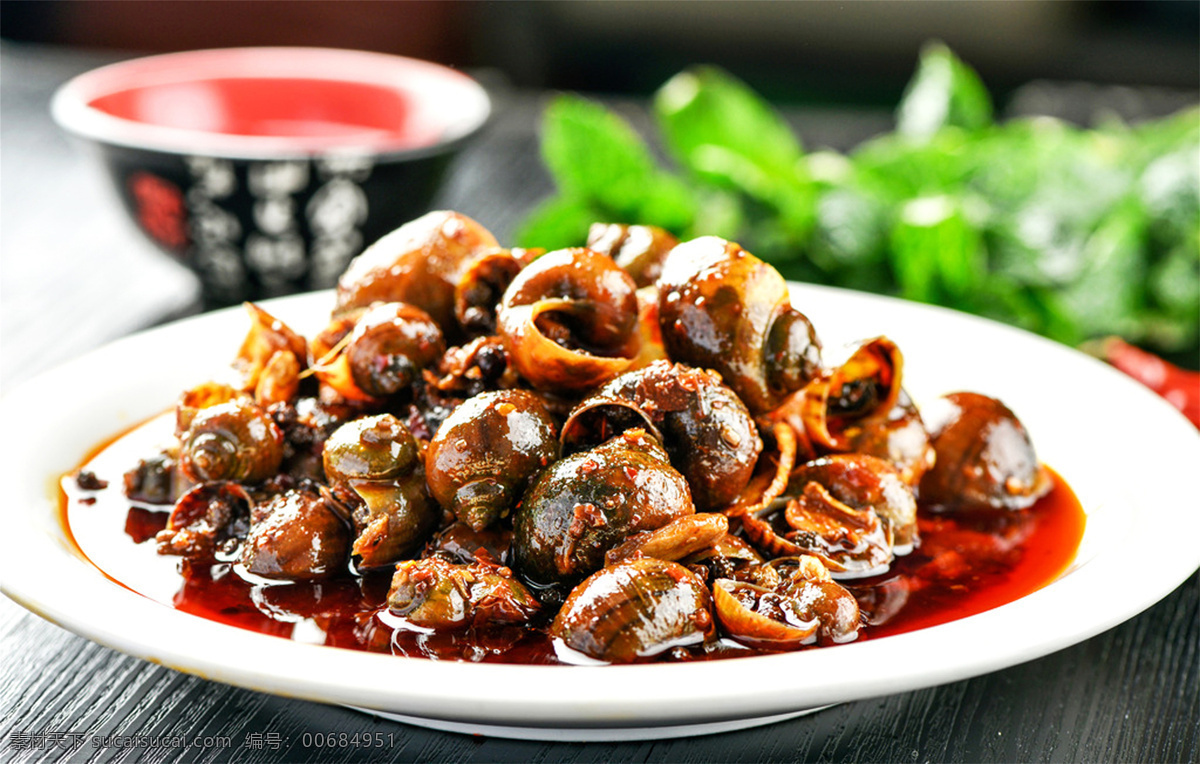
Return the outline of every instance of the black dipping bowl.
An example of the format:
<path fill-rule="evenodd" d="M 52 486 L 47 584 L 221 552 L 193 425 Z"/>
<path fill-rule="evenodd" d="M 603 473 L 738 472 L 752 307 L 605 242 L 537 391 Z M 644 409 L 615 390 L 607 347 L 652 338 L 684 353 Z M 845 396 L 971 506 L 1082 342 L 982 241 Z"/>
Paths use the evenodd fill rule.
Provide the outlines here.
<path fill-rule="evenodd" d="M 64 84 L 55 95 L 51 112 L 61 127 L 96 147 L 124 205 L 136 225 L 162 249 L 198 273 L 207 304 L 219 305 L 332 286 L 353 256 L 386 233 L 427 211 L 451 159 L 485 124 L 492 108 L 484 87 L 460 72 L 429 62 L 378 53 L 316 48 L 244 48 L 186 52 L 135 59 L 92 70 Z"/>

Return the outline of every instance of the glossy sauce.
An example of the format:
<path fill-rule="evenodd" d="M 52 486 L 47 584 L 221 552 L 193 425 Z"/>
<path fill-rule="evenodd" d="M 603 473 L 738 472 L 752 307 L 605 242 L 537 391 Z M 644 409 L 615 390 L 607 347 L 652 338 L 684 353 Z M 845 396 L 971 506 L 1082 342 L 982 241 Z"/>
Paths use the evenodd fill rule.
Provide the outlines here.
<path fill-rule="evenodd" d="M 122 495 L 122 474 L 170 440 L 173 417 L 165 414 L 97 449 L 80 467 L 108 484 L 97 490 L 82 489 L 74 473 L 61 479 L 62 522 L 82 554 L 111 579 L 136 592 L 181 611 L 237 627 L 294 640 L 347 648 L 440 659 L 516 663 L 561 663 L 540 622 L 530 627 L 503 627 L 483 633 L 425 633 L 408 628 L 388 614 L 385 605 L 391 574 L 386 571 L 328 581 L 287 583 L 247 581 L 228 563 L 194 566 L 176 557 L 157 555 L 153 536 L 166 525 L 169 507 L 135 504 Z M 1070 566 L 1080 542 L 1086 518 L 1080 504 L 1066 483 L 1055 473 L 1053 489 L 1030 510 L 970 516 L 920 514 L 921 546 L 907 556 L 897 558 L 886 575 L 841 582 L 858 597 L 867 624 L 858 639 L 874 639 L 924 628 L 979 613 L 1017 599 L 1054 581 Z M 723 639 L 705 651 L 692 651 L 691 660 L 732 657 L 759 653 Z"/>

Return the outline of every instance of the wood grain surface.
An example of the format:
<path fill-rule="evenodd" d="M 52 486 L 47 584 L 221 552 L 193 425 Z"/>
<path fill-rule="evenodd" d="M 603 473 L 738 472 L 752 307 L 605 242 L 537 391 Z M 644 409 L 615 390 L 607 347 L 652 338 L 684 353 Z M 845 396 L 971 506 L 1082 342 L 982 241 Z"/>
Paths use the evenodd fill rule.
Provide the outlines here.
<path fill-rule="evenodd" d="M 876 762 L 972 761 L 1163 762 L 1200 761 L 1200 575 L 1194 575 L 1174 593 L 1136 618 L 1081 644 L 1024 665 L 950 685 L 841 705 L 772 726 L 689 739 L 603 744 L 524 742 L 438 732 L 387 721 L 348 709 L 282 698 L 217 684 L 132 658 L 77 637 L 0 598 L 0 760 L 117 762 L 524 761 L 600 762 L 623 761 L 847 761 Z M 8 387 L 106 340 L 198 310 L 195 287 L 187 273 L 155 252 L 121 215 L 97 168 L 50 123 L 46 106 L 55 85 L 101 61 L 96 56 L 4 43 L 0 65 L 2 180 L 0 243 L 0 383 Z M 504 241 L 522 215 L 551 188 L 538 159 L 535 127 L 542 96 L 502 93 L 500 109 L 489 132 L 458 161 L 438 203 L 480 219 Z M 887 114 L 827 111 L 796 114 L 795 123 L 808 144 L 843 148 L 890 125 Z M 1164 549 L 1128 551 L 1140 561 L 1171 552 L 1171 544 L 1197 542 L 1164 534 Z M 157 738 L 159 746 L 120 747 L 123 736 Z M 59 747 L 47 747 L 46 733 L 70 733 Z M 19 434 L 5 433 L 5 454 L 19 443 Z M 503 695 L 504 687 L 481 687 L 478 692 Z"/>

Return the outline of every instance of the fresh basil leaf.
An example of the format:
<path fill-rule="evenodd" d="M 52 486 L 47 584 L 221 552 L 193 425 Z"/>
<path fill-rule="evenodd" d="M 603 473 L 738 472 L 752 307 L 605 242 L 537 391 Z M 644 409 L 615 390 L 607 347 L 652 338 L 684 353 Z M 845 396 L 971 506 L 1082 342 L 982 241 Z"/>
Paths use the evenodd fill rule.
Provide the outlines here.
<path fill-rule="evenodd" d="M 1014 121 L 980 135 L 972 142 L 964 173 L 967 184 L 1002 213 L 1009 214 L 1033 204 L 1051 203 L 1068 217 L 1086 221 L 1087 232 L 1103 214 L 1126 194 L 1135 174 L 1120 143 L 1113 136 L 1082 130 L 1055 119 L 1038 118 Z"/>
<path fill-rule="evenodd" d="M 919 142 L 897 134 L 884 135 L 862 144 L 851 156 L 857 180 L 897 206 L 913 198 L 957 191 L 963 187 L 971 170 L 970 158 L 971 144 L 970 136 L 955 128 L 946 128 L 928 141 Z"/>
<path fill-rule="evenodd" d="M 1039 309 L 1039 317 L 1035 331 L 1043 335 L 1067 345 L 1077 345 L 1089 338 L 1089 334 L 1082 326 L 1078 316 L 1072 311 L 1070 306 L 1062 301 L 1058 293 L 1050 289 L 1023 285 L 1033 299 L 1033 304 Z"/>
<path fill-rule="evenodd" d="M 1047 293 L 1031 289 L 1025 284 L 1002 274 L 991 273 L 982 287 L 969 295 L 957 307 L 999 321 L 1015 325 L 1033 332 L 1044 332 L 1046 324 L 1046 310 L 1043 306 Z"/>
<path fill-rule="evenodd" d="M 637 202 L 636 209 L 623 222 L 656 225 L 678 235 L 688 234 L 695 222 L 698 204 L 695 191 L 681 179 L 665 173 L 658 173 L 641 189 L 641 197 Z"/>
<path fill-rule="evenodd" d="M 582 210 L 590 210 L 593 221 L 654 224 L 678 234 L 688 231 L 694 222 L 697 204 L 694 190 L 679 178 L 659 168 L 649 147 L 628 123 L 603 105 L 573 95 L 564 95 L 555 99 L 545 111 L 542 135 L 542 150 L 545 163 L 556 181 L 563 197 L 572 201 L 537 215 L 549 216 L 554 225 L 562 225 L 558 217 L 565 217 L 574 225 Z"/>
<path fill-rule="evenodd" d="M 1200 222 L 1200 140 L 1196 144 L 1170 152 L 1151 161 L 1139 177 L 1138 186 L 1142 201 L 1150 218 L 1155 242 L 1164 249 L 1168 249 L 1195 236 Z"/>
<path fill-rule="evenodd" d="M 831 189 L 818 198 L 816 223 L 808 251 L 810 257 L 816 265 L 829 274 L 844 273 L 851 278 L 858 269 L 875 270 L 884 260 L 889 218 L 887 206 L 876 197 L 853 186 L 848 185 Z"/>
<path fill-rule="evenodd" d="M 1044 116 L 993 123 L 990 101 L 976 74 L 942 45 L 928 46 L 898 112 L 898 130 L 865 143 L 847 156 L 829 150 L 806 156 L 797 137 L 769 104 L 736 78 L 710 66 L 680 72 L 655 95 L 654 110 L 663 144 L 686 172 L 687 180 L 660 167 L 646 142 L 623 120 L 600 105 L 567 95 L 553 102 L 544 117 L 543 154 L 561 195 L 536 209 L 521 232 L 522 244 L 565 247 L 583 242 L 588 224 L 598 221 L 658 224 L 684 238 L 713 233 L 739 242 L 792 278 L 891 293 L 948 305 L 1019 325 L 1070 344 L 1107 331 L 1169 351 L 1194 350 L 1200 331 L 1200 107 L 1135 126 L 1111 120 L 1097 129 L 1084 129 Z"/>
<path fill-rule="evenodd" d="M 923 48 L 916 73 L 908 85 L 897 110 L 897 132 L 905 136 L 920 139 L 929 138 L 943 128 L 952 126 L 974 131 L 992 124 L 992 105 L 990 97 L 978 75 L 941 43 L 932 43 Z"/>
<path fill-rule="evenodd" d="M 616 221 L 625 222 L 636 215 L 646 194 L 646 190 L 659 174 L 650 150 L 628 123 L 600 104 L 572 95 L 561 95 L 547 107 L 544 115 L 541 147 L 544 160 L 564 196 L 593 204 L 612 213 Z"/>
<path fill-rule="evenodd" d="M 554 197 L 538 205 L 523 221 L 514 236 L 517 246 L 530 248 L 539 247 L 551 250 L 584 245 L 590 225 L 595 222 L 602 222 L 604 217 L 586 203 L 569 197 Z"/>
<path fill-rule="evenodd" d="M 718 67 L 704 66 L 685 70 L 668 81 L 657 93 L 654 100 L 654 109 L 668 146 L 684 165 L 703 175 L 710 162 L 704 158 L 705 151 L 714 148 L 735 155 L 768 175 L 785 175 L 793 172 L 803 153 L 799 141 L 789 126 L 769 104 L 742 82 Z"/>
<path fill-rule="evenodd" d="M 785 231 L 792 238 L 804 238 L 812 224 L 814 195 L 804 162 L 800 141 L 786 122 L 769 104 L 743 82 L 717 67 L 694 67 L 673 77 L 655 95 L 654 108 L 667 148 L 698 180 L 722 188 L 735 190 L 774 208 Z"/>
<path fill-rule="evenodd" d="M 1123 162 L 1123 152 L 1107 137 L 1083 131 L 1054 119 L 1018 120 L 981 136 L 972 151 L 967 186 L 976 196 L 987 200 L 992 210 L 986 229 L 992 268 L 1030 285 L 1056 289 L 1074 282 L 1087 267 L 1086 241 L 1129 191 L 1134 172 Z"/>
<path fill-rule="evenodd" d="M 945 301 L 953 303 L 976 288 L 986 276 L 986 261 L 981 246 L 981 235 L 966 217 L 961 199 L 943 195 L 912 199 L 903 206 L 891 234 L 891 264 L 903 297 L 926 302 Z"/>
<path fill-rule="evenodd" d="M 1166 314 L 1192 326 L 1194 335 L 1200 331 L 1200 231 L 1195 231 L 1190 241 L 1182 242 L 1151 266 L 1147 281 L 1148 295 Z"/>
<path fill-rule="evenodd" d="M 1144 288 L 1146 269 L 1143 247 L 1145 234 L 1144 217 L 1135 199 L 1131 198 L 1112 210 L 1105 220 L 1086 240 L 1083 247 L 1083 270 L 1057 293 L 1057 299 L 1064 312 L 1072 316 L 1085 338 L 1113 334 L 1135 336 L 1138 331 L 1138 317 L 1144 305 Z"/>

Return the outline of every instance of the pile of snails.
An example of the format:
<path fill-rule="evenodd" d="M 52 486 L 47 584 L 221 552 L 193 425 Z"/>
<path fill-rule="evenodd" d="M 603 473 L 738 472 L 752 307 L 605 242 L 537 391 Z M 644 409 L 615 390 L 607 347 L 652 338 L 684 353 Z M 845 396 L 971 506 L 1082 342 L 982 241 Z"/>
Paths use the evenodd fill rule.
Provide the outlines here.
<path fill-rule="evenodd" d="M 394 628 L 444 631 L 523 625 L 549 634 L 560 653 L 616 663 L 688 657 L 724 639 L 762 651 L 854 641 L 866 620 L 845 581 L 879 574 L 921 544 L 916 510 L 955 513 L 1024 510 L 1046 493 L 1050 482 L 1021 423 L 999 400 L 960 392 L 938 401 L 939 417 L 919 411 L 902 386 L 903 357 L 887 337 L 865 339 L 828 361 L 810 320 L 792 303 L 787 284 L 774 268 L 733 243 L 709 236 L 682 243 L 656 227 L 596 224 L 584 246 L 550 252 L 504 248 L 479 223 L 454 212 L 432 212 L 397 229 L 355 259 L 340 280 L 329 323 L 306 339 L 257 305 L 247 305 L 252 325 L 235 358 L 230 381 L 204 383 L 182 393 L 175 410 L 175 444 L 125 475 L 125 493 L 133 500 L 174 505 L 156 548 L 193 564 L 226 563 L 250 581 L 315 581 L 386 571 L 391 577 L 385 616 Z"/>

